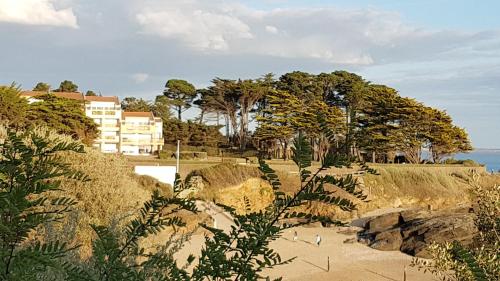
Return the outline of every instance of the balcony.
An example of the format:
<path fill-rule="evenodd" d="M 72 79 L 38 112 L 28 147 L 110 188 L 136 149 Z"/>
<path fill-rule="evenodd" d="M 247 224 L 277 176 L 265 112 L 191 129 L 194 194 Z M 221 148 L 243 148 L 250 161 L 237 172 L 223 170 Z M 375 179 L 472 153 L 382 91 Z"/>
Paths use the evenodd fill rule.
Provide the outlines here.
<path fill-rule="evenodd" d="M 104 123 L 98 127 L 99 130 L 104 131 L 109 131 L 116 132 L 120 130 L 120 128 L 118 124 L 108 124 Z"/>
<path fill-rule="evenodd" d="M 97 142 L 108 143 L 118 143 L 120 142 L 120 138 L 117 136 L 104 136 L 96 140 Z"/>
<path fill-rule="evenodd" d="M 109 110 L 87 110 L 86 113 L 87 116 L 92 117 L 100 117 L 117 118 L 117 119 L 121 117 L 120 112 L 121 111 Z"/>
<path fill-rule="evenodd" d="M 122 123 L 121 132 L 124 133 L 129 133 L 148 134 L 152 134 L 155 130 L 155 126 L 153 125 L 129 125 Z"/>
<path fill-rule="evenodd" d="M 154 145 L 152 140 L 148 140 L 130 139 L 124 138 L 121 140 L 121 144 L 124 145 Z"/>

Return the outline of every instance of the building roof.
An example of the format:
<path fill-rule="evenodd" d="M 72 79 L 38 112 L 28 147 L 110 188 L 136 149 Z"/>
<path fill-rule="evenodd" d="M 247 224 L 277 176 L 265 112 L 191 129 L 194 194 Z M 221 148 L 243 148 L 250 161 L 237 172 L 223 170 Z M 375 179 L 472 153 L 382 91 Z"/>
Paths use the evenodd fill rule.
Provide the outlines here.
<path fill-rule="evenodd" d="M 81 93 L 75 92 L 50 92 L 50 94 L 54 94 L 57 97 L 70 99 L 83 101 L 85 96 Z M 20 96 L 25 97 L 34 97 L 47 94 L 49 93 L 42 91 L 22 91 L 20 95 Z"/>
<path fill-rule="evenodd" d="M 145 117 L 153 119 L 154 117 L 153 113 L 151 112 L 124 112 L 126 111 L 122 112 L 122 118 L 129 117 Z"/>
<path fill-rule="evenodd" d="M 105 102 L 113 102 L 118 105 L 120 104 L 119 101 L 118 97 L 114 96 L 84 96 L 84 99 L 87 101 Z"/>

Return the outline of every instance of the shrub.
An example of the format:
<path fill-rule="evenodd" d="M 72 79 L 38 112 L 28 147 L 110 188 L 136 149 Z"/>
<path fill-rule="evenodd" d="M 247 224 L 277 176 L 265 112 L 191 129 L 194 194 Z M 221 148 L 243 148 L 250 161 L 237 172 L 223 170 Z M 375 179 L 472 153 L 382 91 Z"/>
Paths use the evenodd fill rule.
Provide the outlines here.
<path fill-rule="evenodd" d="M 207 154 L 206 152 L 194 151 L 180 151 L 180 159 L 183 160 L 195 160 L 193 159 L 203 160 L 207 159 Z M 172 151 L 161 151 L 159 154 L 159 158 L 162 159 L 175 159 L 176 157 L 176 152 Z"/>
<path fill-rule="evenodd" d="M 452 158 L 450 158 L 443 161 L 443 164 L 459 164 L 468 167 L 473 167 L 482 166 L 482 165 L 475 161 L 471 159 L 459 160 Z"/>

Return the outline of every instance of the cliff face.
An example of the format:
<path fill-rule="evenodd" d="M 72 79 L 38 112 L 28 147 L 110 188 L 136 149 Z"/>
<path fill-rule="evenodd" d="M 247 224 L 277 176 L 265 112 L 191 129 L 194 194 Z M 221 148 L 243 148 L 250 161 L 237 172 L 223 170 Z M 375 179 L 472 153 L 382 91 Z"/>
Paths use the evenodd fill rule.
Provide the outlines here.
<path fill-rule="evenodd" d="M 500 176 L 487 174 L 483 167 L 476 167 L 421 165 L 373 165 L 380 175 L 369 175 L 359 176 L 360 187 L 368 196 L 369 202 L 357 202 L 358 210 L 352 213 L 346 213 L 335 207 L 318 203 L 304 207 L 315 213 L 332 216 L 338 219 L 347 220 L 361 216 L 366 213 L 380 209 L 407 208 L 419 208 L 435 210 L 470 206 L 469 191 L 469 181 L 476 180 L 487 187 L 496 183 L 500 184 Z M 230 172 L 229 174 L 221 173 L 214 171 L 210 172 L 210 182 L 206 182 L 203 194 L 209 195 L 210 199 L 244 210 L 244 198 L 250 199 L 252 210 L 261 209 L 272 201 L 272 190 L 256 178 L 254 173 L 249 173 L 250 167 L 235 165 L 228 170 L 224 167 L 212 167 L 207 169 L 222 169 Z M 297 189 L 299 182 L 297 174 L 290 173 L 281 167 L 279 174 L 284 192 L 291 192 Z M 337 191 L 337 196 L 349 196 L 335 187 L 331 186 L 327 188 Z M 228 182 L 227 177 L 234 177 L 231 181 L 231 185 L 223 184 Z M 235 185 L 234 178 L 241 179 Z"/>

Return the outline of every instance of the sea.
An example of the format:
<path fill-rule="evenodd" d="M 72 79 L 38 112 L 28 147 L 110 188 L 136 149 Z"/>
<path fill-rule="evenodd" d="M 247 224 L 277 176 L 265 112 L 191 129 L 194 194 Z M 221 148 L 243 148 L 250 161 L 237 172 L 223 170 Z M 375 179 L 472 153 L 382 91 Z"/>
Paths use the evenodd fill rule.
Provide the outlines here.
<path fill-rule="evenodd" d="M 454 159 L 462 160 L 471 159 L 486 166 L 487 171 L 492 171 L 497 173 L 500 172 L 500 149 L 478 149 L 468 153 L 461 153 L 454 155 Z"/>

